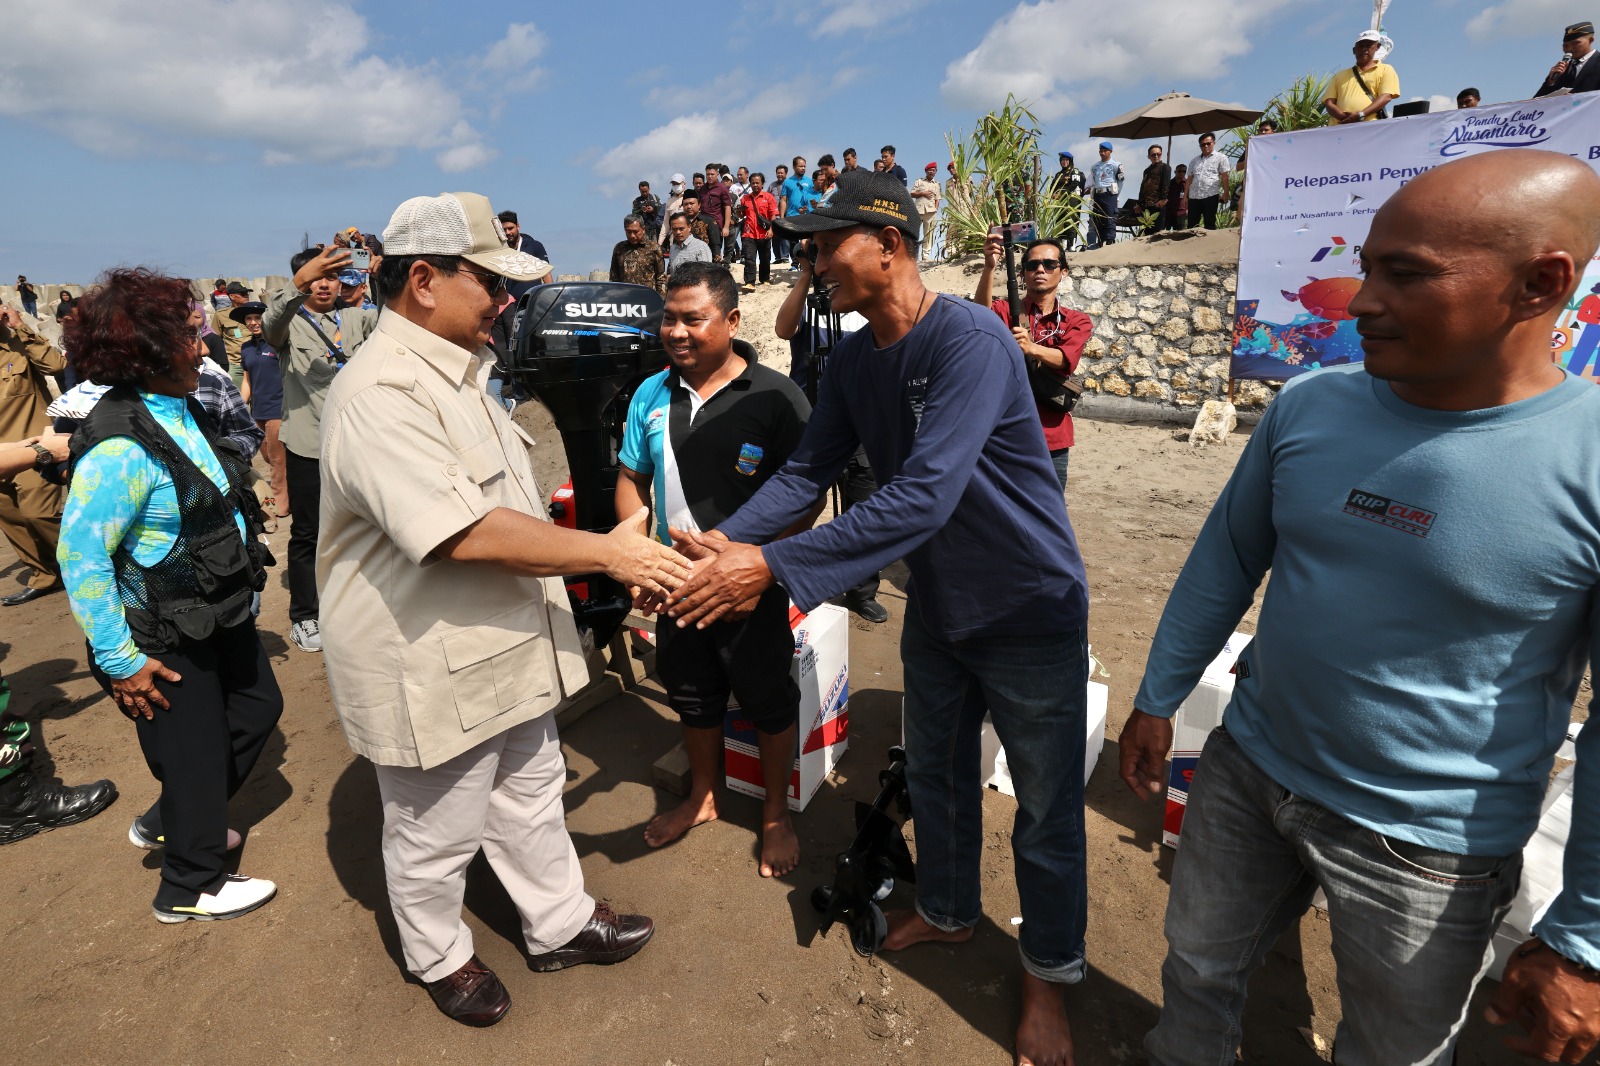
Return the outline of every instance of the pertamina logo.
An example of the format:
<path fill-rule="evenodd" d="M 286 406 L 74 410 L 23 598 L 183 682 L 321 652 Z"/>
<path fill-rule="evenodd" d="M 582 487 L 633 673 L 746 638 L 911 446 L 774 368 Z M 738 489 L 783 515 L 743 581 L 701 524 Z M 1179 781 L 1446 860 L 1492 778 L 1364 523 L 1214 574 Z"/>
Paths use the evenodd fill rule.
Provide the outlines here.
<path fill-rule="evenodd" d="M 1360 489 L 1352 489 L 1343 508 L 1345 513 L 1419 537 L 1427 537 L 1437 517 L 1436 513 Z"/>
<path fill-rule="evenodd" d="M 1342 255 L 1346 251 L 1347 243 L 1345 239 L 1339 236 L 1330 237 L 1331 244 L 1320 249 L 1311 257 L 1310 262 L 1316 263 L 1331 255 L 1336 256 Z"/>

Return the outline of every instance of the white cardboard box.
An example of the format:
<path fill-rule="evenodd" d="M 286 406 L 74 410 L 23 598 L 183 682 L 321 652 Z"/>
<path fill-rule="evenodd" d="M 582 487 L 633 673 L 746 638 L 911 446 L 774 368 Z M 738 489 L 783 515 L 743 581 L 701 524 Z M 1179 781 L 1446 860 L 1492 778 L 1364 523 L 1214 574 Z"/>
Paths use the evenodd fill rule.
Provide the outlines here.
<path fill-rule="evenodd" d="M 801 693 L 798 717 L 799 748 L 788 785 L 788 807 L 793 811 L 802 811 L 848 747 L 848 610 L 826 603 L 805 616 L 792 609 L 791 620 L 795 638 L 795 654 L 791 669 Z M 761 799 L 766 795 L 755 727 L 736 712 L 728 716 L 724 729 L 725 781 L 730 790 Z"/>
<path fill-rule="evenodd" d="M 1173 720 L 1173 738 L 1163 830 L 1163 844 L 1174 848 L 1178 846 L 1191 781 L 1198 766 L 1201 750 L 1211 731 L 1222 723 L 1223 714 L 1231 698 L 1235 681 L 1234 668 L 1240 655 L 1252 640 L 1252 635 L 1235 632 L 1204 671 L 1196 687 L 1180 706 Z"/>
<path fill-rule="evenodd" d="M 1088 783 L 1103 749 L 1107 716 L 1109 690 L 1106 685 L 1091 681 L 1087 687 L 1087 711 L 1084 785 Z M 986 714 L 982 728 L 981 778 L 985 786 L 995 789 L 1008 796 L 1016 796 L 1006 756 L 990 718 Z"/>

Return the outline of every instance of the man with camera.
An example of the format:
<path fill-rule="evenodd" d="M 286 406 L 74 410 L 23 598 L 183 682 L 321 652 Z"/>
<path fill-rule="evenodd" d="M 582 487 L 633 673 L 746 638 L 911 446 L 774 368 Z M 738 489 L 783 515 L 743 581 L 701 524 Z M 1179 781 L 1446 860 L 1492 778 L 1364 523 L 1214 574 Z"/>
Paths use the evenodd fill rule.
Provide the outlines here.
<path fill-rule="evenodd" d="M 323 404 L 335 376 L 376 327 L 377 310 L 337 307 L 341 293 L 339 275 L 352 266 L 354 252 L 367 252 L 334 246 L 305 249 L 290 259 L 292 278 L 289 286 L 270 292 L 262 319 L 262 337 L 279 353 L 283 388 L 283 419 L 280 429 L 287 487 L 293 503 L 287 565 L 290 599 L 291 638 L 300 651 L 322 652 L 315 564 L 319 532 L 321 488 L 321 420 Z"/>
<path fill-rule="evenodd" d="M 986 238 L 983 267 L 973 302 L 990 307 L 1010 329 L 1025 357 L 1047 448 L 1063 491 L 1067 485 L 1069 450 L 1075 441 L 1071 413 L 1054 399 L 1051 378 L 1064 378 L 1074 373 L 1094 326 L 1088 315 L 1060 304 L 1058 290 L 1065 277 L 1066 267 L 1062 242 L 1051 237 L 1030 242 L 1023 248 L 1021 265 L 1025 290 L 1021 319 L 1014 322 L 1009 302 L 1004 296 L 994 298 L 994 275 L 1004 253 L 1002 236 L 993 233 Z"/>
<path fill-rule="evenodd" d="M 1087 594 L 1082 562 L 1042 434 L 1017 342 L 991 311 L 927 290 L 918 268 L 916 207 L 902 182 L 888 175 L 844 176 L 828 204 L 779 224 L 816 240 L 816 275 L 838 312 L 860 311 L 869 325 L 840 339 L 831 352 L 806 432 L 790 461 L 718 529 L 691 538 L 702 559 L 668 605 L 678 625 L 709 625 L 776 583 L 804 610 L 842 592 L 878 568 L 903 557 L 912 572 L 901 642 L 905 689 L 904 733 L 918 856 L 915 909 L 891 912 L 885 950 L 901 950 L 923 941 L 966 942 L 983 915 L 980 893 L 983 840 L 979 766 L 982 722 L 987 709 L 1010 759 L 1019 808 L 1012 839 L 1021 909 L 1022 1004 L 1015 1051 L 1023 1064 L 1062 1066 L 1073 1062 L 1064 988 L 1085 976 L 1086 879 L 1083 802 L 1087 677 Z M 776 541 L 840 474 L 860 445 L 881 486 L 869 499 L 819 527 Z"/>
<path fill-rule="evenodd" d="M 748 191 L 741 199 L 743 219 L 744 285 L 748 288 L 758 284 L 770 284 L 773 230 L 772 220 L 778 215 L 778 205 L 771 193 L 765 190 L 765 175 L 760 171 L 749 176 Z"/>
<path fill-rule="evenodd" d="M 867 326 L 867 320 L 855 310 L 839 316 L 836 331 L 832 325 L 832 305 L 828 290 L 815 284 L 816 247 L 809 238 L 795 244 L 799 275 L 775 317 L 775 335 L 789 342 L 791 362 L 789 376 L 810 398 L 815 396 L 827 353 L 843 336 Z M 858 447 L 847 463 L 844 472 L 835 483 L 846 511 L 870 497 L 879 488 L 864 450 Z M 851 612 L 876 625 L 889 621 L 890 613 L 877 599 L 882 574 L 876 569 L 844 593 L 843 603 Z"/>

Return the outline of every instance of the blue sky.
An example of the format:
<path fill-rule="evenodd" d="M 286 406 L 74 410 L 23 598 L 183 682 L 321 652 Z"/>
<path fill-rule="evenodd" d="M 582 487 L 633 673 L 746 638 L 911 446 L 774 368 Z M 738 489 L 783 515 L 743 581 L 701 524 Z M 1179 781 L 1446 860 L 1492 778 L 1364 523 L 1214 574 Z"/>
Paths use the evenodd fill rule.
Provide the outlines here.
<path fill-rule="evenodd" d="M 1171 90 L 1258 107 L 1301 74 L 1348 65 L 1350 41 L 1371 22 L 1370 0 L 990 0 L 817 0 L 803 5 L 728 0 L 716 5 L 443 3 L 347 0 L 9 0 L 0 22 L 0 135 L 6 144 L 0 277 L 83 283 L 115 263 L 144 263 L 196 278 L 283 273 L 306 233 L 319 242 L 349 224 L 380 233 L 395 205 L 410 196 L 464 188 L 517 211 L 563 274 L 604 267 L 640 177 L 662 192 L 672 171 L 692 172 L 711 159 L 770 172 L 775 162 L 856 146 L 866 163 L 890 142 L 909 171 L 947 157 L 945 133 L 966 131 L 1010 91 L 1035 103 L 1047 149 L 1088 147 L 1087 128 Z M 1486 103 L 1527 97 L 1560 54 L 1561 27 L 1596 12 L 1579 0 L 1394 0 L 1385 19 L 1405 99 L 1434 97 L 1437 110 L 1468 84 L 1481 88 Z M 1117 153 L 1128 164 L 1143 164 L 1143 142 Z M 1191 156 L 1193 140 L 1174 142 L 1174 160 Z"/>

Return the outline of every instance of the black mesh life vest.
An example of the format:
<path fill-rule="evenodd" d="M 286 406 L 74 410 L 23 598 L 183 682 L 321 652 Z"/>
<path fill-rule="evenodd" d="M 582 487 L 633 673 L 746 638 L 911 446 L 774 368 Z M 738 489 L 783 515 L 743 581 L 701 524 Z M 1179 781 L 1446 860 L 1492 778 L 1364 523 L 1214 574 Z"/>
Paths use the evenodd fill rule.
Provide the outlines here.
<path fill-rule="evenodd" d="M 207 411 L 190 395 L 187 407 L 226 473 L 231 489 L 225 494 L 161 427 L 134 388 L 119 385 L 104 395 L 72 437 L 70 449 L 73 466 L 98 443 L 116 437 L 128 437 L 145 449 L 171 475 L 180 510 L 181 529 L 168 555 L 150 566 L 139 565 L 128 546 L 119 545 L 110 558 L 134 643 L 146 654 L 172 651 L 182 639 L 203 640 L 220 628 L 230 628 L 250 620 L 253 595 L 265 586 L 265 568 L 275 561 L 263 540 L 263 517 L 256 495 L 250 487 L 249 463 L 234 443 L 223 436 Z M 236 507 L 244 519 L 248 535 L 242 539 L 233 515 Z"/>

